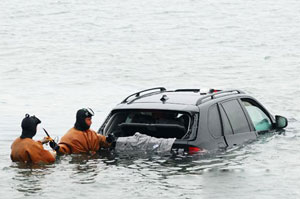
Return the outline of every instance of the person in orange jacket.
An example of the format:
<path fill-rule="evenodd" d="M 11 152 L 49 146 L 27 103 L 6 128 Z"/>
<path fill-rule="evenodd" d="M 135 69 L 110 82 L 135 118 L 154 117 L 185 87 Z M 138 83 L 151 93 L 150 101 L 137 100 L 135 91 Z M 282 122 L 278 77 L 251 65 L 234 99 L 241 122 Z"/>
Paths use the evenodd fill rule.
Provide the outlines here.
<path fill-rule="evenodd" d="M 42 122 L 37 118 L 37 117 L 26 114 L 24 119 L 22 121 L 21 125 L 22 129 L 22 133 L 20 137 L 15 140 L 11 146 L 11 154 L 10 156 L 12 161 L 17 162 L 32 163 L 36 164 L 37 163 L 51 163 L 55 162 L 56 154 L 55 150 L 54 152 L 50 151 L 44 149 L 43 144 L 44 144 L 50 141 L 50 137 L 45 137 L 43 140 L 39 141 L 35 141 L 32 139 L 36 134 L 37 129 L 37 125 Z"/>
<path fill-rule="evenodd" d="M 60 154 L 85 153 L 94 154 L 101 148 L 109 148 L 113 139 L 110 135 L 107 139 L 105 136 L 101 135 L 90 129 L 92 122 L 92 116 L 94 116 L 94 112 L 89 108 L 83 108 L 78 110 L 76 114 L 76 121 L 74 127 L 72 128 L 63 136 L 57 145 L 54 141 L 50 142 L 50 146 Z"/>

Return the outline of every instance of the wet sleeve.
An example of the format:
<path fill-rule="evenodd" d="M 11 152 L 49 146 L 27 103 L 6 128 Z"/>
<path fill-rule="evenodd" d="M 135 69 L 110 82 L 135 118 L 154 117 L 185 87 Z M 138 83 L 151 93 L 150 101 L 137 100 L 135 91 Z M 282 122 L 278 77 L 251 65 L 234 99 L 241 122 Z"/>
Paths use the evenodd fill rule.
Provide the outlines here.
<path fill-rule="evenodd" d="M 110 143 L 106 142 L 106 137 L 100 134 L 97 134 L 97 135 L 99 138 L 99 144 L 100 148 L 108 148 L 112 145 Z"/>
<path fill-rule="evenodd" d="M 49 151 L 44 149 L 42 145 L 42 144 L 37 142 L 35 145 L 33 145 L 29 152 L 28 151 L 31 161 L 34 163 L 51 163 L 55 162 L 55 158 Z"/>
<path fill-rule="evenodd" d="M 58 144 L 60 148 L 59 149 L 59 153 L 62 154 L 71 154 L 72 153 L 71 149 L 68 145 L 63 143 L 60 143 Z"/>

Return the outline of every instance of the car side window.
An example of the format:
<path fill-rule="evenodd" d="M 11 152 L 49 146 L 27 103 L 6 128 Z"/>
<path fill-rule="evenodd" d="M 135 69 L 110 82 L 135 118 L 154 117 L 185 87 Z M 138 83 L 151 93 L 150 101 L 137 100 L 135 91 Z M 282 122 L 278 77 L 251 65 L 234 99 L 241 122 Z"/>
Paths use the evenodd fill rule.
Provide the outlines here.
<path fill-rule="evenodd" d="M 249 99 L 241 99 L 243 105 L 247 111 L 253 124 L 256 131 L 267 131 L 271 129 L 272 127 L 272 123 L 270 119 L 260 106 L 253 101 Z"/>
<path fill-rule="evenodd" d="M 220 108 L 221 115 L 222 121 L 223 126 L 224 136 L 228 135 L 232 135 L 233 133 L 233 131 L 228 119 L 228 118 L 223 108 Z"/>
<path fill-rule="evenodd" d="M 234 133 L 234 134 L 238 133 L 242 133 L 249 132 L 251 131 L 246 117 L 239 102 L 236 100 L 230 100 L 232 101 L 227 101 L 222 103 L 222 107 L 223 107 L 226 114 L 228 118 Z"/>
<path fill-rule="evenodd" d="M 208 127 L 210 132 L 214 138 L 218 138 L 222 136 L 222 129 L 221 124 L 219 111 L 217 105 L 214 105 L 209 108 L 208 117 Z"/>

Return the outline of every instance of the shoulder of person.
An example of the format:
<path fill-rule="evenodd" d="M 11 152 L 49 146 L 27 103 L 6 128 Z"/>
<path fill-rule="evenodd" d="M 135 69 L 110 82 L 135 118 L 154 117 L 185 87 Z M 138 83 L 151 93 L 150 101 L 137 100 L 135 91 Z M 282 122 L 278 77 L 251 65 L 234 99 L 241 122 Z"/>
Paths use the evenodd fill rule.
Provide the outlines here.
<path fill-rule="evenodd" d="M 87 131 L 94 134 L 99 134 L 97 132 L 91 129 L 88 129 Z"/>

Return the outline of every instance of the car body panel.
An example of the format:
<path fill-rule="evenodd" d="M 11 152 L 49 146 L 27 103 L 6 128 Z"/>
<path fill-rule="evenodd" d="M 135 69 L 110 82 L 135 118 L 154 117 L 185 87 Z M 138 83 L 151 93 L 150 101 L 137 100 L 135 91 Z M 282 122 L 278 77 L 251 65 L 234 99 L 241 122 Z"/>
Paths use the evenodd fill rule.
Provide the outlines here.
<path fill-rule="evenodd" d="M 248 102 L 255 105 L 255 107 L 261 110 L 269 119 L 272 124 L 271 132 L 276 126 L 276 122 L 272 114 L 269 113 L 266 108 L 253 97 L 238 90 L 221 91 L 220 94 L 216 93 L 201 93 L 199 89 L 186 89 L 180 92 L 174 91 L 167 91 L 159 87 L 160 91 L 141 95 L 139 92 L 132 95 L 134 99 L 128 100 L 128 97 L 115 107 L 111 112 L 101 127 L 98 132 L 104 134 L 103 130 L 105 125 L 112 115 L 118 111 L 131 110 L 155 110 L 184 112 L 190 114 L 192 119 L 187 135 L 180 139 L 176 139 L 173 148 L 182 148 L 186 151 L 188 147 L 196 147 L 207 150 L 216 150 L 231 147 L 255 140 L 259 136 L 259 131 L 255 131 L 255 127 L 247 110 L 244 102 Z"/>

